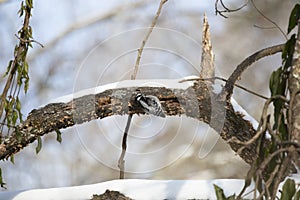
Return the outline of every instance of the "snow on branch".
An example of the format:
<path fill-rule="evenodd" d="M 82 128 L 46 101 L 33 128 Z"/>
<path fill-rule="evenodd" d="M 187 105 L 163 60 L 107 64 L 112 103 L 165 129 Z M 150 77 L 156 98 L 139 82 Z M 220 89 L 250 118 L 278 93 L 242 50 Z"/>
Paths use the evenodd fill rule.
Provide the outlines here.
<path fill-rule="evenodd" d="M 235 111 L 230 102 L 218 100 L 218 94 L 208 89 L 204 81 L 189 82 L 179 83 L 181 79 L 165 80 L 131 80 L 110 84 L 96 88 L 91 89 L 70 95 L 37 109 L 32 110 L 25 121 L 15 128 L 15 132 L 0 145 L 0 159 L 7 159 L 40 137 L 51 132 L 70 127 L 76 124 L 81 124 L 93 120 L 108 117 L 115 115 L 139 114 L 145 114 L 139 105 L 135 100 L 137 90 L 144 94 L 158 96 L 166 116 L 179 116 L 183 115 L 208 124 L 219 133 L 224 140 L 228 142 L 232 149 L 237 152 L 241 146 L 236 140 L 242 141 L 247 141 L 255 135 L 255 131 L 252 124 L 244 118 L 244 114 Z M 245 148 L 239 155 L 248 163 L 251 164 L 256 156 L 255 151 L 256 144 L 254 143 Z M 233 136 L 236 139 L 232 140 Z"/>

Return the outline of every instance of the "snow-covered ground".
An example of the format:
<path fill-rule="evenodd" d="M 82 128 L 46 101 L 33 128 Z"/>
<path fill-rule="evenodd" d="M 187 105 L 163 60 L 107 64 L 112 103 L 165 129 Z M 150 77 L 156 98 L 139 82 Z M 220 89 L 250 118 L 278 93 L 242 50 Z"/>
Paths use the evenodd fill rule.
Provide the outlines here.
<path fill-rule="evenodd" d="M 227 179 L 205 180 L 153 180 L 131 179 L 126 179 L 124 180 L 114 180 L 96 184 L 79 186 L 43 189 L 36 189 L 24 191 L 18 191 L 4 192 L 0 193 L 0 200 L 41 200 L 39 199 L 47 200 L 84 200 L 91 199 L 94 194 L 103 194 L 107 189 L 121 192 L 126 196 L 133 199 L 142 200 L 166 199 L 170 200 L 177 199 L 216 199 L 213 183 L 224 189 L 226 197 L 235 193 L 238 194 L 244 185 L 244 180 L 236 179 Z M 243 198 L 252 198 L 252 192 L 246 196 Z M 251 188 L 246 191 L 251 191 Z"/>
<path fill-rule="evenodd" d="M 120 180 L 113 180 L 95 184 L 78 186 L 57 188 L 25 190 L 1 192 L 0 195 L 0 200 L 79 200 L 84 200 L 91 199 L 95 193 L 98 195 L 105 193 L 106 190 L 117 191 L 123 194 L 127 197 L 138 200 L 158 200 L 162 199 L 175 200 L 198 199 L 216 199 L 216 193 L 215 195 L 214 185 L 216 185 L 223 189 L 226 197 L 234 194 L 238 195 L 245 184 L 243 179 L 224 179 L 202 180 L 156 180 L 134 179 L 126 179 Z M 243 198 L 246 199 L 253 199 L 253 191 L 254 185 L 253 183 L 245 190 Z M 294 179 L 296 184 L 300 184 L 300 173 L 294 174 L 287 178 Z M 280 192 L 278 192 L 278 196 L 281 196 Z M 283 183 L 281 183 L 280 188 L 282 187 Z"/>

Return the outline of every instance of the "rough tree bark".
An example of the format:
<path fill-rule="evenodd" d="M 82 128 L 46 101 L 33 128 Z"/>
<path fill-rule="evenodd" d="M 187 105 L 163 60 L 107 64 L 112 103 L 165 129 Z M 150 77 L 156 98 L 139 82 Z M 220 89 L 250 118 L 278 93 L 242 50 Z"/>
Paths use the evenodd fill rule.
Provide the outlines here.
<path fill-rule="evenodd" d="M 300 144 L 300 20 L 298 20 L 298 29 L 297 38 L 293 55 L 293 60 L 290 73 L 289 76 L 289 90 L 291 95 L 290 106 L 290 120 L 291 128 L 290 126 L 292 141 L 293 141 L 299 144 Z M 297 164 L 297 166 L 300 166 L 300 154 L 295 152 L 295 156 L 294 160 Z"/>
<path fill-rule="evenodd" d="M 144 114 L 141 109 L 134 100 L 137 88 L 126 88 L 112 89 L 93 95 L 88 95 L 77 98 L 67 103 L 55 103 L 49 104 L 41 108 L 32 110 L 26 120 L 18 126 L 15 132 L 0 145 L 0 159 L 8 159 L 9 157 L 36 140 L 37 138 L 53 131 L 65 128 L 70 127 L 76 124 L 81 124 L 95 119 L 108 117 L 113 115 L 138 114 Z M 163 87 L 144 87 L 138 88 L 142 93 L 154 95 L 160 99 L 166 115 L 184 115 L 209 124 L 210 126 L 220 132 L 221 137 L 226 141 L 230 140 L 233 136 L 242 141 L 246 141 L 253 137 L 255 133 L 251 123 L 244 119 L 242 115 L 234 111 L 230 102 L 226 102 L 218 100 L 218 95 L 211 92 L 203 81 L 199 81 L 192 86 L 186 89 L 170 89 Z M 245 162 L 251 164 L 256 156 L 255 151 L 256 144 L 254 143 L 243 150 L 240 155 Z M 228 143 L 235 152 L 242 146 L 233 140 Z M 216 113 L 224 113 L 225 116 L 220 115 Z M 214 112 L 212 112 L 212 104 L 214 107 Z M 220 128 L 220 123 L 224 125 Z"/>

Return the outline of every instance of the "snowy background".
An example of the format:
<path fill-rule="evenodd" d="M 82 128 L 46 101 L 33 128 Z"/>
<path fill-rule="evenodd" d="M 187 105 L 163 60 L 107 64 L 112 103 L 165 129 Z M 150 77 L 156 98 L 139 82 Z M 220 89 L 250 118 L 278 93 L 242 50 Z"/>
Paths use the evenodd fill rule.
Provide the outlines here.
<path fill-rule="evenodd" d="M 84 89 L 122 80 L 129 79 L 135 62 L 136 50 L 140 45 L 156 11 L 159 1 L 73 0 L 35 0 L 31 23 L 34 39 L 42 43 L 46 48 L 42 49 L 34 43 L 34 48 L 29 50 L 30 76 L 31 80 L 29 90 L 26 96 L 22 96 L 24 114 L 56 98 Z M 169 0 L 164 6 L 157 26 L 146 45 L 137 79 L 171 79 L 198 74 L 201 51 L 202 14 L 207 13 L 211 31 L 212 42 L 216 58 L 217 75 L 227 78 L 234 69 L 243 59 L 259 49 L 276 44 L 283 43 L 285 39 L 277 29 L 273 28 L 264 29 L 255 27 L 274 27 L 250 5 L 226 19 L 214 15 L 214 1 L 180 0 Z M 226 178 L 244 178 L 249 167 L 206 125 L 184 117 L 170 117 L 163 119 L 146 116 L 134 116 L 129 138 L 128 153 L 126 157 L 126 178 L 169 179 L 203 179 Z M 127 116 L 115 116 L 62 130 L 63 143 L 59 144 L 54 133 L 43 138 L 43 147 L 39 155 L 35 154 L 35 143 L 31 145 L 15 156 L 15 164 L 8 162 L 2 162 L 1 167 L 9 190 L 69 186 L 95 183 L 118 178 L 117 162 L 120 152 L 122 133 L 126 122 Z M 18 18 L 17 11 L 20 6 L 20 1 L 13 0 L 0 3 L 0 74 L 4 73 L 9 60 L 12 59 L 14 47 L 18 40 L 14 35 L 21 27 L 22 20 Z M 258 62 L 244 74 L 239 84 L 264 95 L 269 96 L 268 85 L 270 73 L 281 64 L 279 55 Z M 256 2 L 256 6 L 267 16 L 285 30 L 290 12 L 297 0 L 276 0 L 271 3 L 266 1 Z M 235 88 L 235 99 L 252 115 L 258 119 L 264 101 Z M 233 8 L 240 6 L 240 1 L 225 1 Z M 0 83 L 1 91 L 5 80 L 1 76 Z"/>

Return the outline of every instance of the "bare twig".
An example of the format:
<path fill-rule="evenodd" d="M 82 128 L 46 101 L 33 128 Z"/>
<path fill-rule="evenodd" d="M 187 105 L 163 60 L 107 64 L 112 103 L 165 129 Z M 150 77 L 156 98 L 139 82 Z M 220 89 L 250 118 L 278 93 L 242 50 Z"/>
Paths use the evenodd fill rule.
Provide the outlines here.
<path fill-rule="evenodd" d="M 133 73 L 131 77 L 131 80 L 135 80 L 136 78 L 140 63 L 141 57 L 144 47 L 150 36 L 161 12 L 161 11 L 163 4 L 167 2 L 167 0 L 161 0 L 161 1 L 154 19 L 153 20 L 148 32 L 147 33 L 144 40 L 142 42 L 141 46 L 138 50 L 138 53 L 136 61 L 135 66 Z M 128 132 L 133 115 L 134 114 L 130 114 L 128 115 L 127 124 L 123 135 L 122 144 L 122 151 L 118 162 L 118 166 L 120 170 L 120 174 L 119 178 L 124 180 L 124 176 L 125 160 L 124 160 L 126 152 L 127 146 L 127 138 Z"/>
<path fill-rule="evenodd" d="M 267 100 L 264 107 L 259 126 L 257 130 L 256 135 L 245 142 L 235 141 L 236 143 L 244 145 L 236 152 L 238 153 L 244 149 L 247 145 L 260 143 L 256 147 L 256 153 L 258 156 L 251 166 L 251 175 L 255 180 L 255 189 L 254 198 L 256 199 L 257 195 L 256 192 L 259 188 L 260 194 L 257 199 L 261 199 L 264 197 L 267 199 L 275 199 L 278 190 L 279 184 L 297 165 L 300 150 L 298 142 L 285 137 L 285 130 L 281 130 L 285 124 L 288 121 L 288 136 L 292 135 L 290 131 L 291 129 L 291 116 L 298 110 L 292 107 L 295 96 L 295 91 L 299 92 L 299 81 L 297 81 L 296 90 L 290 91 L 290 101 L 286 96 L 276 95 Z M 231 98 L 233 87 L 233 83 L 238 80 L 242 73 L 250 64 L 263 57 L 261 53 L 265 50 L 261 50 L 248 58 L 239 65 L 229 79 L 225 86 L 224 91 L 227 92 L 226 99 Z M 271 128 L 270 116 L 267 112 L 270 103 L 277 99 L 281 99 L 283 102 L 283 106 L 279 111 L 279 116 L 276 120 L 277 127 Z M 260 134 L 268 132 L 271 136 L 272 143 L 269 145 L 264 145 L 265 141 L 265 136 Z M 277 50 L 283 50 L 284 46 L 277 45 L 277 47 L 267 54 L 270 55 L 276 53 Z M 289 165 L 293 162 L 293 158 L 296 165 Z M 265 157 L 265 156 L 267 151 L 269 156 Z M 295 69 L 299 69 L 299 67 L 295 67 Z M 290 87 L 291 82 L 289 82 Z M 286 120 L 287 116 L 288 120 Z"/>
<path fill-rule="evenodd" d="M 141 46 L 138 50 L 138 53 L 134 69 L 133 73 L 131 77 L 131 80 L 134 80 L 136 78 L 138 70 L 140 63 L 142 53 L 145 45 L 147 41 L 155 26 L 161 12 L 163 5 L 168 1 L 166 0 L 161 0 L 160 4 L 156 13 L 155 18 L 154 18 L 147 34 L 142 42 Z"/>
<path fill-rule="evenodd" d="M 257 8 L 253 0 L 251 0 L 251 2 L 256 11 L 264 18 L 271 23 L 279 30 L 286 40 L 288 40 L 287 36 L 284 32 L 278 25 L 278 24 L 269 18 L 262 12 Z"/>
<path fill-rule="evenodd" d="M 274 29 L 278 27 L 273 26 L 275 27 L 265 27 L 254 24 L 253 26 L 256 28 L 263 29 Z"/>
<path fill-rule="evenodd" d="M 0 126 L 1 125 L 11 128 L 16 128 L 17 126 L 10 125 L 6 123 L 0 122 Z"/>
<path fill-rule="evenodd" d="M 30 40 L 26 40 L 22 38 L 20 38 L 16 33 L 15 36 L 16 37 L 22 42 L 25 43 L 29 43 L 33 42 L 38 44 L 39 45 L 43 48 L 44 48 L 44 45 L 37 41 L 32 39 Z"/>
<path fill-rule="evenodd" d="M 221 93 L 221 99 L 225 99 L 225 96 L 228 101 L 232 95 L 233 91 L 234 84 L 235 84 L 237 80 L 239 80 L 243 72 L 250 66 L 255 62 L 260 59 L 264 57 L 272 55 L 282 51 L 284 47 L 285 44 L 280 44 L 278 45 L 277 45 L 260 50 L 248 57 L 238 65 L 234 71 L 228 79 L 224 88 L 223 87 L 223 91 Z"/>
<path fill-rule="evenodd" d="M 286 152 L 290 151 L 290 147 L 286 147 L 288 148 L 282 148 L 277 150 L 271 154 L 269 155 L 268 156 L 260 165 L 258 169 L 259 170 L 262 172 L 267 166 L 273 158 L 279 154 L 279 153 Z"/>
<path fill-rule="evenodd" d="M 197 78 L 185 79 L 181 81 L 180 82 L 180 83 L 188 81 L 203 80 L 201 81 L 210 80 L 220 80 L 226 82 L 228 81 L 224 78 L 215 76 L 216 77 L 206 78 Z M 235 84 L 233 85 L 249 93 L 259 97 L 268 100 L 266 99 L 270 99 L 269 98 L 257 93 L 246 88 L 238 84 Z"/>
<path fill-rule="evenodd" d="M 277 174 L 276 172 L 276 176 L 275 180 L 272 181 L 273 189 L 271 196 L 272 199 L 275 199 L 278 189 L 280 183 L 284 177 L 284 176 L 286 172 L 289 167 L 289 165 L 291 162 L 292 156 L 290 155 L 294 152 L 293 147 L 290 147 L 290 149 L 289 154 L 285 157 L 281 163 L 280 168 L 278 172 Z"/>
<path fill-rule="evenodd" d="M 130 114 L 129 113 L 127 122 L 123 136 L 122 143 L 122 151 L 118 162 L 118 166 L 120 170 L 120 179 L 124 179 L 124 167 L 125 161 L 124 159 L 127 147 L 127 137 L 130 126 L 130 125 L 132 118 L 133 114 Z"/>
<path fill-rule="evenodd" d="M 274 169 L 271 174 L 271 175 L 267 181 L 266 182 L 262 179 L 265 184 L 266 186 L 268 186 L 263 188 L 266 189 L 266 194 L 267 192 L 268 197 L 270 197 L 270 193 L 269 189 L 272 184 L 274 179 L 277 177 L 278 177 L 278 170 L 280 169 L 280 165 L 276 165 Z"/>
<path fill-rule="evenodd" d="M 242 144 L 243 145 L 237 152 L 239 155 L 242 151 L 242 150 L 248 146 L 253 143 L 260 138 L 260 136 L 268 130 L 269 119 L 267 111 L 268 111 L 268 108 L 271 102 L 276 99 L 281 99 L 287 102 L 289 101 L 284 97 L 280 95 L 276 95 L 268 99 L 265 103 L 261 117 L 260 123 L 257 129 L 257 131 L 255 135 L 249 140 L 244 142 L 239 140 L 235 137 L 233 137 L 228 141 L 226 142 L 234 142 L 238 144 Z"/>
<path fill-rule="evenodd" d="M 244 194 L 244 193 L 249 186 L 250 186 L 252 179 L 252 175 L 255 171 L 256 169 L 254 165 L 251 165 L 251 166 L 246 176 L 244 185 L 241 191 L 237 197 L 237 198 L 235 199 L 240 200 L 243 198 L 241 197 L 247 194 Z M 256 192 L 255 189 L 251 192 L 255 191 L 254 192 L 254 193 Z M 249 191 L 248 193 L 250 193 Z"/>
<path fill-rule="evenodd" d="M 299 151 L 299 149 L 295 149 L 292 145 L 290 147 L 278 149 L 266 158 L 258 167 L 256 172 L 256 176 L 255 193 L 257 190 L 258 182 L 261 181 L 263 182 L 264 186 L 262 186 L 262 191 L 257 199 L 261 199 L 264 195 L 266 193 L 268 198 L 275 199 L 279 184 L 282 180 L 286 174 L 286 170 L 289 168 L 289 164 L 291 160 L 291 155 L 296 151 L 300 152 Z M 274 158 L 275 158 L 278 154 L 286 152 L 288 154 L 284 158 L 280 165 L 276 165 L 271 174 L 269 178 L 265 183 L 264 179 L 263 172 L 265 169 Z M 271 195 L 269 189 L 271 184 L 272 186 L 272 193 Z"/>
<path fill-rule="evenodd" d="M 270 123 L 268 123 L 267 126 L 268 133 L 274 138 L 276 143 L 280 144 L 283 142 L 280 142 L 280 139 L 278 135 L 276 135 L 276 134 L 273 130 Z"/>
<path fill-rule="evenodd" d="M 223 0 L 220 0 L 220 2 L 221 6 L 225 9 L 223 10 L 219 10 L 218 8 L 218 4 L 219 0 L 216 0 L 215 3 L 215 12 L 216 16 L 218 14 L 223 17 L 225 18 L 229 18 L 222 13 L 229 12 L 227 13 L 231 12 L 235 12 L 240 10 L 246 6 L 247 6 L 248 2 L 248 0 L 246 2 L 246 3 L 239 7 L 235 9 L 230 9 L 224 4 Z"/>

